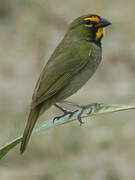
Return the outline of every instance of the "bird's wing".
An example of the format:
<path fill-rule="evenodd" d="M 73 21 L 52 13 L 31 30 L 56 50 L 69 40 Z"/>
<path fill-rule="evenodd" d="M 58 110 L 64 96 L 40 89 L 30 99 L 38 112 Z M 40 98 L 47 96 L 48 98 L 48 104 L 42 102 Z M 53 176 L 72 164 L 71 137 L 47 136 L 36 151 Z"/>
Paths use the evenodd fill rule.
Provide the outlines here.
<path fill-rule="evenodd" d="M 90 48 L 88 53 L 87 51 L 87 54 L 85 54 L 85 57 L 81 57 L 78 55 L 67 51 L 65 55 L 65 53 L 63 53 L 56 57 L 56 59 L 47 63 L 40 76 L 36 86 L 34 92 L 32 100 L 32 108 L 36 107 L 38 105 L 54 95 L 61 89 L 67 85 L 75 74 L 77 74 L 87 63 L 89 59 L 90 54 Z"/>

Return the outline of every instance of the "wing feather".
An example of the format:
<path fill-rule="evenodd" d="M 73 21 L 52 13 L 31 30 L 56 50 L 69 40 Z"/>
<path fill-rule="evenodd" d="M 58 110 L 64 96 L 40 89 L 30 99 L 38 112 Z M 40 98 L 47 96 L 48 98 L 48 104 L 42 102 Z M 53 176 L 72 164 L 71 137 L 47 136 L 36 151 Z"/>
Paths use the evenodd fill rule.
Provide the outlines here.
<path fill-rule="evenodd" d="M 65 55 L 66 54 L 63 54 L 57 57 L 54 61 L 49 61 L 52 63 L 48 63 L 43 70 L 40 76 L 38 81 L 33 95 L 32 108 L 36 107 L 36 106 L 45 101 L 49 98 L 56 94 L 59 90 L 66 86 L 71 80 L 73 76 L 81 70 L 87 63 L 89 58 L 90 52 L 89 52 L 87 57 L 83 58 L 82 59 L 79 55 L 77 56 L 72 56 L 74 55 L 70 53 Z M 64 58 L 67 57 L 66 59 Z"/>

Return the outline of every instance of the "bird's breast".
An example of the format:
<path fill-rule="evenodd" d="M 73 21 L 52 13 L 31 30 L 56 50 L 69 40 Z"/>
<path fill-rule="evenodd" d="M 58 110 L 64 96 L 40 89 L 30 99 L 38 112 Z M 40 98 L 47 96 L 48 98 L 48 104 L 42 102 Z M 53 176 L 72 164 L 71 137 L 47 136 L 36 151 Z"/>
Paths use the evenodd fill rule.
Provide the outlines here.
<path fill-rule="evenodd" d="M 90 73 L 92 73 L 93 74 L 99 65 L 101 61 L 102 55 L 102 51 L 101 47 L 100 47 L 95 44 L 94 44 L 90 46 L 90 50 L 91 54 L 90 52 L 89 55 L 88 68 L 90 69 Z"/>

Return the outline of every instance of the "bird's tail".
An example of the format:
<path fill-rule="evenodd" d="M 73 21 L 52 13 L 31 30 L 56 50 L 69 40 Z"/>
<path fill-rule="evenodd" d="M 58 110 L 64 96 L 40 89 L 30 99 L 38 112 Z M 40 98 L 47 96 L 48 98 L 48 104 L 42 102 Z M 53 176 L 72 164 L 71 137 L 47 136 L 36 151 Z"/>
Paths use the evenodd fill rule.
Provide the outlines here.
<path fill-rule="evenodd" d="M 40 110 L 39 107 L 34 107 L 36 108 L 31 109 L 28 119 L 25 130 L 24 131 L 24 132 L 21 145 L 20 149 L 21 155 L 25 150 L 31 135 L 33 129 L 35 125 L 39 115 Z"/>

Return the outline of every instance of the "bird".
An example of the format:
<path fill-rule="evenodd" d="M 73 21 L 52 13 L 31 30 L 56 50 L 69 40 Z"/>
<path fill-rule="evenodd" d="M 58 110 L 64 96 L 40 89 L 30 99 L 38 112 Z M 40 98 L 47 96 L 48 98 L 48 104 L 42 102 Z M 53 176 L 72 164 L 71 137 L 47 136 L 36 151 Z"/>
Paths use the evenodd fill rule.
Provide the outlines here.
<path fill-rule="evenodd" d="M 65 114 L 70 112 L 63 110 L 57 103 L 61 102 L 75 93 L 90 79 L 97 69 L 101 61 L 102 57 L 102 48 L 101 41 L 105 33 L 105 27 L 106 27 L 112 24 L 108 20 L 98 15 L 94 14 L 87 14 L 77 18 L 70 24 L 68 29 L 63 39 L 58 45 L 49 59 L 47 63 L 42 70 L 36 85 L 34 91 L 32 98 L 32 102 L 30 107 L 30 111 L 26 125 L 23 135 L 20 150 L 20 154 L 24 153 L 25 150 L 30 138 L 33 129 L 40 115 L 41 115 L 46 111 L 53 105 L 61 109 Z M 81 124 L 82 122 L 79 116 L 78 118 Z"/>

